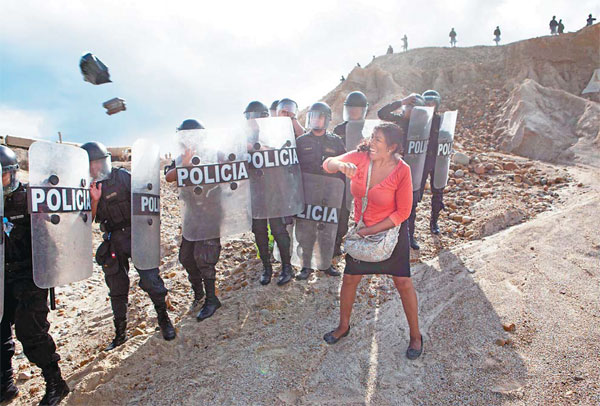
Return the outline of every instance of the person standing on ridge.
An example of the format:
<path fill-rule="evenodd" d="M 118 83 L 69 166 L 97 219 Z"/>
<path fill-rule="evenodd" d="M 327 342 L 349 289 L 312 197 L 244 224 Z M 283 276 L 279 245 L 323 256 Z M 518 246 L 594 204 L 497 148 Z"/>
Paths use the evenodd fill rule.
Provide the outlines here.
<path fill-rule="evenodd" d="M 590 26 L 594 24 L 594 21 L 597 19 L 592 17 L 592 14 L 589 14 L 588 19 L 586 21 L 586 26 Z"/>
<path fill-rule="evenodd" d="M 549 24 L 551 35 L 557 35 L 557 31 L 558 23 L 556 20 L 556 16 L 553 16 L 552 19 Z"/>
<path fill-rule="evenodd" d="M 456 33 L 454 28 L 452 28 L 449 34 L 450 39 L 450 43 L 452 47 L 456 47 L 456 39 L 457 33 Z"/>
<path fill-rule="evenodd" d="M 494 40 L 496 43 L 496 45 L 497 47 L 500 41 L 501 32 L 499 28 L 499 26 L 497 26 L 493 33 L 495 37 Z"/>
<path fill-rule="evenodd" d="M 408 40 L 406 34 L 405 34 L 402 39 L 403 43 L 403 51 L 406 52 L 407 52 L 408 48 Z"/>

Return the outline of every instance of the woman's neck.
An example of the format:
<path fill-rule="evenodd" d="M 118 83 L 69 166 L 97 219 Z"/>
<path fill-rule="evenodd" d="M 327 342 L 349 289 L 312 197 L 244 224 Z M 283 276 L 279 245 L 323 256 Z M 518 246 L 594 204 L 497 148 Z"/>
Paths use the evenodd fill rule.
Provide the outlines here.
<path fill-rule="evenodd" d="M 392 155 L 388 158 L 373 161 L 373 165 L 375 168 L 379 168 L 391 166 L 396 166 L 397 162 L 394 156 Z"/>

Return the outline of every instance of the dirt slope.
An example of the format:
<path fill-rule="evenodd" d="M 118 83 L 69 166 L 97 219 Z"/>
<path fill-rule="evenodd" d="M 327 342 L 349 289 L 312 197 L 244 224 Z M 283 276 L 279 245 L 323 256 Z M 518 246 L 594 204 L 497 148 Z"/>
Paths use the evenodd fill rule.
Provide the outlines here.
<path fill-rule="evenodd" d="M 575 195 L 562 208 L 484 239 L 442 252 L 439 257 L 413 267 L 414 279 L 419 296 L 426 354 L 414 364 L 404 358 L 408 332 L 400 301 L 388 277 L 363 279 L 349 337 L 335 346 L 326 346 L 320 337 L 336 324 L 339 278 L 314 277 L 307 283 L 295 282 L 284 288 L 258 286 L 255 275 L 246 289 L 228 297 L 218 317 L 199 324 L 189 316 L 179 323 L 179 338 L 173 343 L 165 343 L 157 335 L 135 337 L 121 349 L 109 355 L 101 354 L 70 379 L 78 387 L 67 404 L 213 404 L 258 405 L 299 404 L 414 405 L 451 404 L 596 404 L 599 400 L 600 304 L 596 298 L 600 287 L 598 217 L 600 206 L 599 187 L 596 183 Z M 577 178 L 590 183 L 594 176 L 593 171 L 577 169 Z M 504 332 L 503 325 L 515 324 L 515 332 Z M 496 340 L 510 340 L 502 347 Z"/>

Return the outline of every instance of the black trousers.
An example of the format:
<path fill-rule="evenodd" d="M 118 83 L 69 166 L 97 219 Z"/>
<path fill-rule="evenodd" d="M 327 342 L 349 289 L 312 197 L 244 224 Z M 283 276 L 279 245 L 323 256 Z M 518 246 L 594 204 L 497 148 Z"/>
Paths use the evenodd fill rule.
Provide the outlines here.
<path fill-rule="evenodd" d="M 179 255 L 179 260 L 188 273 L 188 278 L 196 295 L 203 291 L 203 279 L 216 279 L 216 267 L 220 254 L 221 249 L 220 238 L 201 241 L 189 241 L 182 237 Z"/>
<path fill-rule="evenodd" d="M 408 220 L 409 232 L 412 237 L 414 234 L 417 205 L 422 199 L 426 182 L 429 177 L 430 181 L 432 195 L 431 217 L 437 219 L 441 210 L 445 208 L 443 201 L 444 188 L 437 189 L 433 187 L 435 172 L 435 157 L 427 157 L 421 182 L 420 189 L 413 193 L 413 203 L 411 212 Z"/>
<path fill-rule="evenodd" d="M 54 363 L 60 360 L 60 356 L 56 352 L 55 342 L 48 332 L 50 325 L 47 319 L 49 311 L 47 299 L 48 289 L 41 289 L 36 286 L 31 278 L 11 280 L 7 278 L 5 283 L 4 298 L 4 312 L 1 323 L 1 352 L 0 357 L 2 378 L 12 375 L 12 365 L 11 361 L 15 351 L 15 346 L 12 336 L 12 326 L 14 325 L 17 338 L 21 343 L 28 360 L 44 370 Z"/>
<path fill-rule="evenodd" d="M 269 224 L 271 232 L 280 250 L 281 259 L 282 265 L 290 264 L 291 258 L 291 246 L 290 237 L 286 228 L 287 223 L 286 218 L 274 218 L 270 219 L 252 219 L 252 231 L 254 234 L 260 257 L 263 263 L 270 263 L 270 258 L 268 232 L 267 224 Z"/>
<path fill-rule="evenodd" d="M 129 259 L 131 256 L 131 234 L 128 228 L 124 230 L 119 230 L 109 233 L 105 240 L 98 249 L 96 256 L 97 263 L 102 265 L 105 276 L 105 280 L 109 289 L 109 294 L 115 319 L 122 319 L 126 318 L 130 280 L 128 275 L 129 269 Z M 146 270 L 140 270 L 136 268 L 140 277 L 139 285 L 141 289 L 148 293 L 152 301 L 156 305 L 163 305 L 167 290 L 157 268 Z"/>

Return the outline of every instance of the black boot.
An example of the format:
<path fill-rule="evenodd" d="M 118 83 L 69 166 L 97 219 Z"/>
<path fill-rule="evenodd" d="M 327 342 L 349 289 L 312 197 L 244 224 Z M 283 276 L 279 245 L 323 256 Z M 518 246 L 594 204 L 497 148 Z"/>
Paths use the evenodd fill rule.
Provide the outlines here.
<path fill-rule="evenodd" d="M 292 278 L 293 277 L 293 273 L 292 266 L 289 264 L 284 264 L 283 263 L 281 272 L 277 285 L 281 286 L 288 283 Z"/>
<path fill-rule="evenodd" d="M 444 209 L 444 205 L 442 201 L 441 202 L 442 197 L 439 193 L 435 193 L 433 197 L 431 214 L 430 225 L 430 229 L 432 234 L 436 235 L 440 234 L 440 230 L 438 224 L 438 220 L 440 212 Z"/>
<path fill-rule="evenodd" d="M 299 274 L 296 275 L 296 279 L 299 280 L 307 280 L 313 271 L 312 269 L 308 268 L 302 268 Z"/>
<path fill-rule="evenodd" d="M 49 366 L 42 368 L 42 373 L 46 382 L 46 392 L 39 405 L 42 406 L 53 406 L 57 405 L 69 394 L 70 390 L 67 384 L 62 378 L 60 369 L 57 362 L 53 362 Z"/>
<path fill-rule="evenodd" d="M 330 276 L 339 276 L 342 274 L 334 268 L 332 264 L 330 267 L 321 271 L 323 272 Z"/>
<path fill-rule="evenodd" d="M 263 285 L 267 285 L 271 282 L 272 272 L 272 266 L 270 262 L 264 262 L 263 265 L 263 273 L 260 279 L 260 284 Z"/>
<path fill-rule="evenodd" d="M 415 250 L 419 250 L 420 248 L 419 244 L 416 241 L 413 235 L 411 235 L 410 238 L 410 247 Z"/>
<path fill-rule="evenodd" d="M 215 279 L 204 279 L 205 288 L 206 292 L 206 300 L 201 310 L 197 315 L 197 321 L 202 321 L 214 315 L 217 309 L 221 307 L 221 304 L 219 300 L 216 295 Z"/>
<path fill-rule="evenodd" d="M 168 313 L 166 304 L 163 298 L 163 303 L 155 304 L 155 308 L 157 315 L 158 323 L 164 339 L 167 341 L 173 340 L 176 336 L 176 332 L 174 327 L 171 322 Z"/>
<path fill-rule="evenodd" d="M 12 400 L 18 396 L 19 390 L 15 384 L 12 372 L 12 369 L 1 374 L 0 397 L 0 402 L 8 402 Z"/>
<path fill-rule="evenodd" d="M 430 221 L 430 229 L 431 233 L 435 235 L 439 235 L 440 234 L 440 230 L 437 221 L 437 216 L 434 217 L 432 214 L 432 217 Z"/>
<path fill-rule="evenodd" d="M 111 343 L 105 349 L 105 351 L 110 351 L 123 344 L 127 339 L 126 335 L 127 331 L 127 322 L 126 318 L 122 319 L 114 319 L 115 331 L 115 337 Z"/>
<path fill-rule="evenodd" d="M 194 299 L 191 306 L 190 307 L 190 312 L 197 312 L 202 302 L 202 300 L 205 296 L 205 293 L 202 284 L 201 280 L 198 284 L 199 286 L 200 287 L 194 286 L 193 285 L 194 293 Z"/>

